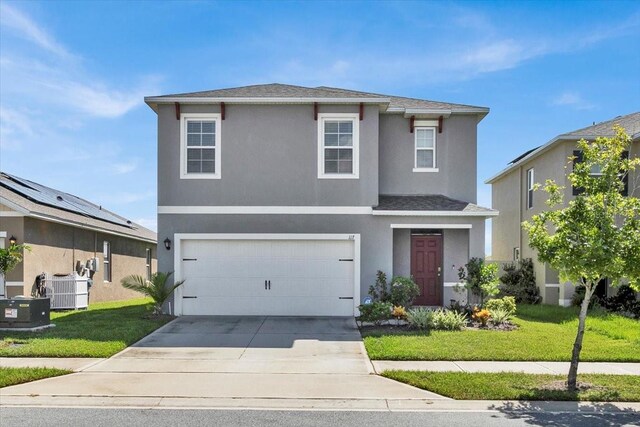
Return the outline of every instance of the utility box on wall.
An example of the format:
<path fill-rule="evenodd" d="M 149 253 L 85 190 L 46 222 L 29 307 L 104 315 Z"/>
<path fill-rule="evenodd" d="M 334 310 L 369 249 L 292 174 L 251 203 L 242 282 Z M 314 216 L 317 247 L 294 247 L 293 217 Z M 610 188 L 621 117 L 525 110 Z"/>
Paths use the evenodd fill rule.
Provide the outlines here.
<path fill-rule="evenodd" d="M 47 298 L 17 298 L 15 299 L 0 299 L 0 328 L 32 328 L 40 326 L 45 326 L 50 324 L 50 300 Z"/>

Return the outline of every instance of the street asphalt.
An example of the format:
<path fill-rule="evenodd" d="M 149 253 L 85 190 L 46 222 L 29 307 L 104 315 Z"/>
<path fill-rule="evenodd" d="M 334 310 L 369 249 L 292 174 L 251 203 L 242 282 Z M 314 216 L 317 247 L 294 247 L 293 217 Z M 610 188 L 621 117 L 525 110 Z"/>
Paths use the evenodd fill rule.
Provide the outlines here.
<path fill-rule="evenodd" d="M 0 411 L 1 425 L 14 427 L 27 426 L 89 426 L 93 427 L 110 426 L 150 426 L 154 427 L 171 426 L 289 426 L 296 427 L 317 426 L 366 427 L 413 426 L 456 426 L 467 427 L 471 425 L 488 426 L 636 426 L 640 425 L 639 413 L 593 414 L 580 414 L 565 412 L 421 412 L 383 412 L 303 411 L 243 410 L 104 409 L 85 408 L 81 409 L 61 408 L 14 408 L 2 407 Z"/>

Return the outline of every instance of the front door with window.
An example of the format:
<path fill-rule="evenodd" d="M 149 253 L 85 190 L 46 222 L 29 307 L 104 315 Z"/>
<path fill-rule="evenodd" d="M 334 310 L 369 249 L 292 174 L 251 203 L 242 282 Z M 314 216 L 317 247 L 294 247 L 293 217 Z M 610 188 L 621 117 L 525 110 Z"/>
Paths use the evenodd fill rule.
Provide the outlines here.
<path fill-rule="evenodd" d="M 442 305 L 442 293 L 443 289 L 442 274 L 442 235 L 411 235 L 411 274 L 420 289 L 420 295 L 414 302 L 415 305 L 437 306 Z"/>

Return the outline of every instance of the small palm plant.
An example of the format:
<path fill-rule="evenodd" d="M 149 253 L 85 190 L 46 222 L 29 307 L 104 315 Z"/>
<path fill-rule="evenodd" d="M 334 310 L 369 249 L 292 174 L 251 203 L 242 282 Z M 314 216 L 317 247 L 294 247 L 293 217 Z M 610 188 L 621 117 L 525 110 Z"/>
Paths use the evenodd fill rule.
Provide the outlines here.
<path fill-rule="evenodd" d="M 139 292 L 153 299 L 154 303 L 153 314 L 158 315 L 163 314 L 163 306 L 165 302 L 173 292 L 177 288 L 183 284 L 185 280 L 177 282 L 170 286 L 165 285 L 173 272 L 165 273 L 161 272 L 157 272 L 152 275 L 150 281 L 140 275 L 130 275 L 121 280 L 121 285 L 125 288 Z"/>

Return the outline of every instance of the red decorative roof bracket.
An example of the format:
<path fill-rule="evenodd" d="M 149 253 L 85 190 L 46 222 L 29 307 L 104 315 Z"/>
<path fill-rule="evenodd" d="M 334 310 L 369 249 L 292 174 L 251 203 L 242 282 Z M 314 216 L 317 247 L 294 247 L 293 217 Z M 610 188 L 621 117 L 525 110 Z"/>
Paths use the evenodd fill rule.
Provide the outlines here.
<path fill-rule="evenodd" d="M 410 119 L 410 133 L 414 133 L 414 128 L 415 116 L 411 116 Z"/>
<path fill-rule="evenodd" d="M 318 103 L 316 102 L 314 102 L 314 120 L 317 121 L 318 119 Z"/>
<path fill-rule="evenodd" d="M 175 108 L 176 120 L 180 120 L 180 104 L 177 102 L 175 102 Z"/>
<path fill-rule="evenodd" d="M 359 119 L 361 122 L 364 118 L 364 103 L 361 102 L 359 108 Z"/>
<path fill-rule="evenodd" d="M 221 120 L 225 120 L 225 103 L 223 102 L 220 103 L 221 116 Z"/>
<path fill-rule="evenodd" d="M 443 127 L 443 117 L 441 114 L 438 119 L 438 133 L 442 133 Z"/>

